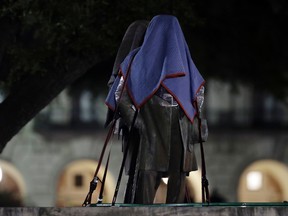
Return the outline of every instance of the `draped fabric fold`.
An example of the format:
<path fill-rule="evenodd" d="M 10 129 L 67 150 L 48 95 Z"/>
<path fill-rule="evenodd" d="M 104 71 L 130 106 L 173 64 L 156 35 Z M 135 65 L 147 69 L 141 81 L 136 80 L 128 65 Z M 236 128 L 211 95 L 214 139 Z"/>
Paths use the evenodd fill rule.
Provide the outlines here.
<path fill-rule="evenodd" d="M 196 111 L 193 105 L 198 89 L 204 84 L 204 80 L 194 63 L 179 23 L 176 17 L 168 15 L 161 15 L 153 18 L 150 23 L 147 29 L 142 46 L 130 52 L 121 64 L 120 67 L 120 72 L 126 80 L 126 75 L 130 62 L 131 64 L 131 73 L 128 78 L 127 83 L 128 92 L 135 106 L 139 109 L 156 92 L 161 85 L 171 94 L 172 94 L 182 108 L 187 117 L 192 121 L 193 121 Z M 119 82 L 119 77 L 117 77 L 106 99 L 106 105 L 112 109 L 115 109 L 116 104 L 114 94 Z M 135 55 L 134 59 L 131 63 L 131 57 Z"/>

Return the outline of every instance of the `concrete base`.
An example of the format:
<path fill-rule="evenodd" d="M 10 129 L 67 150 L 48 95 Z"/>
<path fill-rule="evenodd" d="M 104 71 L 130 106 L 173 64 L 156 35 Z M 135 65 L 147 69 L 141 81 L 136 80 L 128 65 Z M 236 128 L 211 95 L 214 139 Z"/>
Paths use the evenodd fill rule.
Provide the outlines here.
<path fill-rule="evenodd" d="M 275 204 L 256 204 L 246 205 L 245 203 L 238 205 L 225 205 L 221 204 L 213 205 L 168 205 L 155 205 L 147 206 L 141 205 L 117 205 L 113 206 L 109 205 L 105 205 L 86 207 L 61 208 L 47 207 L 25 207 L 11 208 L 13 207 L 0 208 L 0 216 L 58 216 L 62 215 L 69 216 L 92 216 L 96 215 L 107 216 L 119 216 L 123 215 L 127 216 L 154 215 L 160 216 L 167 215 L 176 215 L 187 216 L 185 215 L 202 216 L 206 215 L 213 216 L 231 216 L 229 215 L 238 216 L 277 216 L 288 215 L 288 207 L 287 203 Z"/>

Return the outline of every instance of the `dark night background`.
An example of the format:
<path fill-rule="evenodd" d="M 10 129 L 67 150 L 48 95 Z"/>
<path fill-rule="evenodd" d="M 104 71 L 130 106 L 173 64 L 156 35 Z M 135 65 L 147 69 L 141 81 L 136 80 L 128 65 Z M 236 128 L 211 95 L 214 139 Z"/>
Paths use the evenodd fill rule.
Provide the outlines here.
<path fill-rule="evenodd" d="M 107 83 L 111 73 L 117 51 L 127 27 L 135 20 L 150 20 L 154 16 L 160 14 L 171 14 L 177 17 L 181 25 L 193 59 L 199 70 L 206 80 L 218 80 L 228 83 L 232 86 L 232 91 L 237 92 L 239 83 L 250 86 L 256 101 L 262 101 L 266 94 L 272 95 L 275 100 L 287 105 L 288 64 L 288 47 L 286 30 L 288 17 L 288 2 L 284 0 L 221 0 L 217 1 L 207 0 L 173 0 L 165 1 L 141 0 L 137 1 L 127 0 L 120 1 L 114 0 L 49 0 L 45 1 L 37 0 L 1 0 L 0 5 L 0 152 L 2 152 L 7 143 L 31 120 L 65 89 L 76 105 L 72 107 L 72 116 L 68 126 L 72 128 L 81 123 L 77 115 L 77 103 L 83 90 L 89 91 L 95 98 L 101 94 L 107 94 L 108 89 Z M 261 105 L 253 110 L 256 114 L 250 126 L 255 128 L 269 126 L 257 117 L 262 112 Z M 103 128 L 102 124 L 96 127 Z"/>
<path fill-rule="evenodd" d="M 241 0 L 231 0 L 211 1 L 207 0 L 181 1 L 133 1 L 129 0 L 123 1 L 91 0 L 81 1 L 77 0 L 39 1 L 13 1 L 5 0 L 1 2 L 0 21 L 0 78 L 2 92 L 5 92 L 5 99 L 0 105 L 0 145 L 2 149 L 9 140 L 62 90 L 70 85 L 70 94 L 77 94 L 79 89 L 88 88 L 95 94 L 107 90 L 106 83 L 113 65 L 114 58 L 123 35 L 128 25 L 135 20 L 142 19 L 150 20 L 156 14 L 172 14 L 176 16 L 181 24 L 195 62 L 201 72 L 206 79 L 212 77 L 233 83 L 238 82 L 251 83 L 256 90 L 270 92 L 282 99 L 286 97 L 287 75 L 287 34 L 285 33 L 288 10 L 287 2 L 283 0 L 257 0 L 253 1 Z"/>

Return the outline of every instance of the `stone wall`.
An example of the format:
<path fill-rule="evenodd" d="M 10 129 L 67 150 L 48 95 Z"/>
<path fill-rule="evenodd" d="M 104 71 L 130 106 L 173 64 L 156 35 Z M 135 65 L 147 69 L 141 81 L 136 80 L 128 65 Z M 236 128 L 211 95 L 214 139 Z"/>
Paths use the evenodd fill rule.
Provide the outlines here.
<path fill-rule="evenodd" d="M 239 181 L 239 178 L 244 169 L 252 163 L 259 160 L 268 159 L 272 159 L 287 164 L 288 149 L 287 142 L 288 136 L 283 132 L 275 133 L 267 131 L 253 131 L 226 131 L 215 133 L 210 133 L 209 139 L 207 143 L 205 143 L 205 148 L 207 175 L 210 185 L 211 190 L 214 188 L 225 197 L 228 202 L 237 202 L 237 189 Z"/>
<path fill-rule="evenodd" d="M 106 132 L 97 132 L 89 134 L 73 133 L 52 133 L 44 135 L 39 135 L 28 129 L 25 129 L 11 141 L 5 149 L 0 158 L 11 162 L 21 173 L 26 184 L 26 196 L 24 201 L 26 206 L 36 206 L 51 207 L 55 206 L 57 180 L 65 165 L 72 161 L 82 159 L 98 159 L 106 136 Z M 286 145 L 288 138 L 285 132 L 253 131 L 210 131 L 208 142 L 204 144 L 207 171 L 207 175 L 210 185 L 209 184 L 210 191 L 216 189 L 224 197 L 226 202 L 237 202 L 237 190 L 239 178 L 244 169 L 250 164 L 255 161 L 263 159 L 274 159 L 287 164 L 288 162 L 288 146 Z M 120 142 L 115 138 L 113 142 L 110 170 L 116 182 L 122 157 Z M 122 196 L 125 185 L 125 178 L 123 178 L 119 194 L 118 202 L 122 202 Z M 201 167 L 200 153 L 200 149 L 198 145 L 196 149 L 198 153 L 198 163 Z"/>

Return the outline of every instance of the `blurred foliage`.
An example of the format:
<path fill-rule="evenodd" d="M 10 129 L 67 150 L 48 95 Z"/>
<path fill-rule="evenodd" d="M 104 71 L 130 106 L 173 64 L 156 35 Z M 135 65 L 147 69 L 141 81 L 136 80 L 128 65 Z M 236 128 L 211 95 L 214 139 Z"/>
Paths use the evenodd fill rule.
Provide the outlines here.
<path fill-rule="evenodd" d="M 0 37 L 0 79 L 5 86 L 11 87 L 15 81 L 20 80 L 28 74 L 52 72 L 59 65 L 64 65 L 76 59 L 95 58 L 99 62 L 104 62 L 108 60 L 107 64 L 112 68 L 113 60 L 127 27 L 135 20 L 144 19 L 149 20 L 157 14 L 173 14 L 178 18 L 190 47 L 193 59 L 205 78 L 213 77 L 226 80 L 233 83 L 240 81 L 252 84 L 258 89 L 272 92 L 277 96 L 282 97 L 286 95 L 287 78 L 288 67 L 286 62 L 288 45 L 286 37 L 285 24 L 288 14 L 287 2 L 282 0 L 221 0 L 217 1 L 207 0 L 184 0 L 178 1 L 174 0 L 164 1 L 140 0 L 136 2 L 131 0 L 118 1 L 114 0 L 48 0 L 44 1 L 38 0 L 1 0 L 0 25 L 2 31 Z M 90 82 L 106 83 L 106 74 L 97 67 L 92 70 L 93 76 L 87 76 Z"/>
<path fill-rule="evenodd" d="M 167 14 L 171 9 L 172 5 L 166 4 L 166 1 L 138 1 L 136 5 L 132 0 L 121 1 L 93 0 L 57 0 L 59 1 L 23 0 L 14 1 L 8 0 L 3 0 L 1 7 L 0 16 L 2 27 L 6 24 L 7 28 L 15 29 L 9 37 L 2 35 L 2 48 L 5 43 L 5 47 L 2 51 L 2 61 L 0 60 L 2 72 L 1 80 L 10 86 L 16 81 L 20 79 L 28 73 L 43 73 L 47 72 L 58 65 L 64 65 L 71 60 L 95 57 L 101 61 L 115 55 L 115 54 L 128 25 L 137 19 L 150 19 L 160 11 Z M 182 11 L 187 5 L 191 5 L 188 0 L 173 5 L 174 10 Z M 187 13 L 181 16 L 190 20 L 194 13 Z"/>
<path fill-rule="evenodd" d="M 197 11 L 200 16 L 205 18 L 205 25 L 201 28 L 192 30 L 201 37 L 192 48 L 197 47 L 197 54 L 202 53 L 196 57 L 201 61 L 201 69 L 211 76 L 226 80 L 231 83 L 240 81 L 254 85 L 256 90 L 273 93 L 277 97 L 283 98 L 287 97 L 288 75 L 288 66 L 287 62 L 288 54 L 288 43 L 287 39 L 286 25 L 288 18 L 288 2 L 281 0 L 256 0 L 252 1 L 244 0 L 221 0 L 219 1 L 206 0 L 199 2 Z"/>

